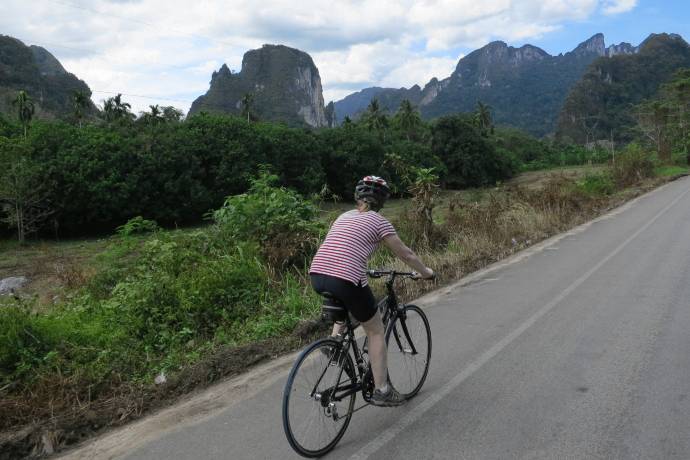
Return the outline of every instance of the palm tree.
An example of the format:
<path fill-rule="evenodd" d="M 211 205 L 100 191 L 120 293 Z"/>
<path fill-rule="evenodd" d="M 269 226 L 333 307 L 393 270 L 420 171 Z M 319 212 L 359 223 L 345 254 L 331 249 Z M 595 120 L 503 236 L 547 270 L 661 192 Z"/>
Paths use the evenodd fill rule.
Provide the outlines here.
<path fill-rule="evenodd" d="M 481 101 L 478 101 L 475 111 L 475 121 L 482 135 L 488 136 L 489 132 L 492 133 L 494 132 L 494 127 L 491 112 L 491 107 L 482 103 Z"/>
<path fill-rule="evenodd" d="M 172 106 L 163 106 L 162 116 L 165 122 L 178 122 L 182 119 L 183 115 L 184 115 L 182 111 Z"/>
<path fill-rule="evenodd" d="M 127 119 L 131 120 L 134 116 L 131 112 L 131 104 L 121 101 L 122 94 L 117 94 L 113 99 L 114 104 L 116 113 L 118 119 Z"/>
<path fill-rule="evenodd" d="M 246 116 L 248 124 L 250 122 L 251 106 L 253 102 L 254 96 L 252 93 L 247 93 L 245 94 L 244 94 L 241 101 L 242 107 L 242 117 Z"/>
<path fill-rule="evenodd" d="M 103 117 L 107 122 L 124 121 L 130 121 L 134 118 L 134 114 L 131 113 L 131 104 L 122 101 L 121 96 L 123 95 L 119 94 L 106 100 L 103 102 Z"/>
<path fill-rule="evenodd" d="M 80 91 L 74 91 L 72 97 L 73 107 L 75 119 L 78 121 L 79 128 L 83 127 L 82 126 L 82 121 L 84 114 L 84 110 L 88 105 L 88 96 Z"/>
<path fill-rule="evenodd" d="M 370 131 L 373 130 L 378 131 L 381 135 L 385 137 L 384 131 L 388 124 L 388 119 L 381 109 L 379 102 L 377 98 L 373 98 L 367 108 L 367 110 L 363 116 L 364 122 Z"/>
<path fill-rule="evenodd" d="M 158 105 L 150 105 L 150 112 L 142 112 L 142 117 L 145 123 L 151 125 L 155 125 L 161 122 L 165 121 L 163 113 Z"/>
<path fill-rule="evenodd" d="M 35 112 L 35 106 L 32 99 L 25 91 L 22 90 L 18 92 L 16 99 L 12 102 L 17 108 L 17 112 L 19 120 L 23 127 L 24 134 L 24 138 L 28 137 L 27 136 L 28 127 Z"/>
<path fill-rule="evenodd" d="M 419 112 L 411 103 L 408 99 L 404 99 L 401 103 L 398 111 L 396 115 L 397 120 L 401 128 L 405 132 L 408 142 L 416 133 L 416 131 L 421 122 L 421 118 Z"/>
<path fill-rule="evenodd" d="M 115 106 L 112 97 L 103 101 L 102 117 L 106 122 L 110 122 L 114 121 L 115 117 Z"/>

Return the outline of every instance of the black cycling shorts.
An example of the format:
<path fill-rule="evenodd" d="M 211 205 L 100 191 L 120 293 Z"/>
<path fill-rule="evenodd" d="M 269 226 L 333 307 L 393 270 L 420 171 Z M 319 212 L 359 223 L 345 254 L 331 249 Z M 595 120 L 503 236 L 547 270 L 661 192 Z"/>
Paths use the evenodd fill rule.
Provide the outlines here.
<path fill-rule="evenodd" d="M 359 286 L 349 281 L 328 275 L 318 274 L 310 274 L 311 282 L 315 291 L 320 294 L 324 292 L 330 293 L 337 299 L 341 301 L 353 317 L 361 322 L 365 322 L 371 319 L 375 314 L 377 310 L 376 301 L 372 292 L 369 286 Z"/>

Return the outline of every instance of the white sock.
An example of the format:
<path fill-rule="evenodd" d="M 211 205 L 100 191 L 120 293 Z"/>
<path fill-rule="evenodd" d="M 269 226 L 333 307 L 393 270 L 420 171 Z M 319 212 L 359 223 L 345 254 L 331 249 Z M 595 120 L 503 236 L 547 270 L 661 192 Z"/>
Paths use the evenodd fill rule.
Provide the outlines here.
<path fill-rule="evenodd" d="M 387 382 L 385 385 L 377 389 L 384 394 L 388 392 L 389 390 L 389 386 Z"/>

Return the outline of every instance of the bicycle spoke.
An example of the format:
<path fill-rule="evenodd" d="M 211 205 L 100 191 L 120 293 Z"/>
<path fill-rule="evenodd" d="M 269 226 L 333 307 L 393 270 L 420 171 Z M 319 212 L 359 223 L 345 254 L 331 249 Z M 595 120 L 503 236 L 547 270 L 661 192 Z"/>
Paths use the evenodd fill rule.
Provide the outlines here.
<path fill-rule="evenodd" d="M 293 367 L 286 385 L 283 407 L 283 422 L 286 434 L 293 448 L 303 455 L 310 456 L 320 456 L 332 448 L 342 436 L 350 420 L 355 397 L 354 393 L 343 398 L 339 401 L 334 400 L 339 389 L 350 384 L 351 380 L 345 369 L 352 373 L 354 369 L 350 355 L 340 355 L 340 345 L 331 340 L 324 340 L 310 348 Z"/>
<path fill-rule="evenodd" d="M 387 335 L 389 376 L 392 384 L 401 394 L 407 397 L 411 397 L 418 391 L 426 377 L 431 349 L 431 342 L 430 331 L 423 313 L 417 307 L 407 306 L 404 315 L 394 320 Z"/>

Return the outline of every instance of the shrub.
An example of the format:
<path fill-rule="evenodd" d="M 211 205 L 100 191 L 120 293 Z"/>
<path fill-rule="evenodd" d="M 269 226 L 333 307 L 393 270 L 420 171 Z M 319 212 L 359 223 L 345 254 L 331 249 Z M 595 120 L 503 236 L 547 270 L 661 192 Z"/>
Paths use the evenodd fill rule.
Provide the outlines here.
<path fill-rule="evenodd" d="M 470 120 L 461 115 L 453 115 L 440 118 L 432 127 L 432 152 L 443 161 L 447 169 L 447 174 L 444 178 L 445 184 L 451 188 L 460 188 L 495 184 L 498 181 L 511 177 L 515 170 L 515 165 L 511 158 L 504 156 L 505 150 L 499 151 L 484 137 L 480 133 Z"/>
<path fill-rule="evenodd" d="M 577 182 L 577 186 L 586 194 L 590 196 L 603 196 L 612 194 L 615 190 L 615 183 L 614 183 L 610 173 L 602 173 L 600 174 L 587 174 L 584 178 Z"/>
<path fill-rule="evenodd" d="M 136 216 L 128 221 L 127 223 L 116 228 L 117 234 L 123 237 L 127 237 L 136 234 L 148 233 L 156 231 L 159 228 L 156 222 L 151 220 L 147 220 L 140 216 Z"/>
<path fill-rule="evenodd" d="M 612 167 L 612 171 L 613 179 L 617 186 L 624 187 L 634 184 L 642 180 L 653 176 L 655 167 L 655 160 L 654 156 L 645 151 L 639 144 L 630 143 L 621 154 L 616 157 L 615 163 Z"/>
<path fill-rule="evenodd" d="M 228 197 L 222 207 L 213 213 L 213 217 L 223 238 L 227 241 L 244 240 L 260 244 L 262 254 L 270 265 L 281 268 L 294 264 L 300 265 L 314 252 L 319 240 L 319 236 L 324 226 L 317 220 L 318 210 L 313 204 L 294 192 L 276 185 L 277 177 L 264 171 L 258 178 L 252 180 L 250 190 L 245 194 Z"/>

